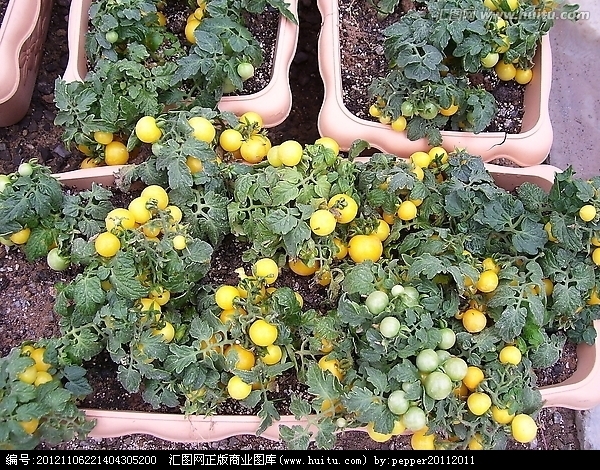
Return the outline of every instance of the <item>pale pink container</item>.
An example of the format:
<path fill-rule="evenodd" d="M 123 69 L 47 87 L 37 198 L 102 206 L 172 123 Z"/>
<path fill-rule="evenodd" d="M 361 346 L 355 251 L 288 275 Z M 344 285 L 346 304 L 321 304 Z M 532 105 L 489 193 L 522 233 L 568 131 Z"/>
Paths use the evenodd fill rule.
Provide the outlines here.
<path fill-rule="evenodd" d="M 407 158 L 414 152 L 430 148 L 426 138 L 414 141 L 407 139 L 406 132 L 396 132 L 388 125 L 359 118 L 348 110 L 343 102 L 340 52 L 338 0 L 318 0 L 318 5 L 323 19 L 319 41 L 319 66 L 324 85 L 324 100 L 318 118 L 319 135 L 331 137 L 338 142 L 342 150 L 348 150 L 354 140 L 361 139 L 369 142 L 372 147 L 384 152 Z M 449 152 L 459 148 L 465 148 L 470 154 L 479 155 L 487 162 L 501 158 L 509 159 L 517 165 L 524 167 L 542 163 L 547 157 L 553 141 L 553 132 L 550 120 L 548 106 L 552 75 L 552 64 L 549 37 L 545 35 L 536 55 L 532 81 L 528 84 L 525 95 L 524 114 L 521 134 L 508 134 L 500 132 L 484 132 L 476 134 L 470 132 L 442 131 L 443 147 Z"/>
<path fill-rule="evenodd" d="M 0 25 L 0 127 L 6 127 L 15 124 L 25 117 L 30 106 L 33 92 L 35 86 L 52 11 L 53 0 L 9 0 L 7 9 Z"/>

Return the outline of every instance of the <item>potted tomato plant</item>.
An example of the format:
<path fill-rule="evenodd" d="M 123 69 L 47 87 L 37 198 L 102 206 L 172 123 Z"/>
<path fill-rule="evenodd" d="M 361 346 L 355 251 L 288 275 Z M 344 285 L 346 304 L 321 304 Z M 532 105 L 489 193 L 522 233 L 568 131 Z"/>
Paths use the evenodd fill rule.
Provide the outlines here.
<path fill-rule="evenodd" d="M 282 427 L 303 426 L 307 432 L 318 432 L 318 415 L 301 419 L 284 415 L 268 427 L 264 427 L 257 416 L 218 415 L 210 416 L 186 416 L 179 414 L 157 414 L 152 413 L 85 409 L 86 417 L 95 420 L 96 425 L 89 435 L 98 438 L 119 436 L 132 433 L 147 433 L 163 439 L 182 442 L 214 441 L 240 434 L 256 434 L 272 440 L 281 440 Z M 539 391 L 546 407 L 559 406 L 575 409 L 588 409 L 596 405 L 599 399 L 593 388 L 600 369 L 598 362 L 599 349 L 597 344 L 592 346 L 583 344 L 579 346 L 577 351 L 578 365 L 576 373 L 565 382 L 543 387 Z M 525 182 L 531 182 L 548 191 L 551 189 L 557 169 L 545 164 L 524 169 L 489 165 L 487 167 L 499 185 L 508 190 L 513 190 Z M 64 184 L 88 187 L 94 181 L 109 184 L 118 169 L 99 168 L 92 171 L 96 174 L 84 174 L 80 171 L 59 175 Z M 374 433 L 367 425 L 353 429 Z M 597 331 L 600 325 L 596 320 L 595 325 Z M 375 439 L 381 438 L 377 434 L 373 434 Z M 370 308 L 376 308 L 374 302 Z"/>
<path fill-rule="evenodd" d="M 337 139 L 343 148 L 347 148 L 355 138 L 362 138 L 378 149 L 407 157 L 427 143 L 441 145 L 446 149 L 467 148 L 489 161 L 503 157 L 522 167 L 544 162 L 551 146 L 553 135 L 548 109 L 552 72 L 550 43 L 546 34 L 552 21 L 542 21 L 544 4 L 536 6 L 526 2 L 473 2 L 468 7 L 453 0 L 410 2 L 409 14 L 392 23 L 376 37 L 373 26 L 353 25 L 363 34 L 370 34 L 380 40 L 379 58 L 385 55 L 386 67 L 394 63 L 403 65 L 380 71 L 373 81 L 363 83 L 360 89 L 369 89 L 370 99 L 361 115 L 350 111 L 350 103 L 345 95 L 343 76 L 350 74 L 345 62 L 343 69 L 340 29 L 348 17 L 341 19 L 340 4 L 337 0 L 319 0 L 318 4 L 323 18 L 322 30 L 319 41 L 319 64 L 325 87 L 325 96 L 318 122 L 320 133 Z M 531 75 L 525 80 L 518 79 L 524 84 L 521 130 L 491 131 L 485 130 L 496 110 L 495 98 L 474 83 L 484 83 L 489 75 L 497 75 L 496 69 L 502 66 L 521 69 Z M 374 2 L 380 17 L 369 16 L 374 23 L 399 9 L 398 2 Z M 462 32 L 471 46 L 454 48 L 452 36 L 458 32 L 445 27 L 451 24 L 472 28 Z M 368 68 L 369 57 L 365 57 L 362 67 Z M 511 82 L 511 77 L 507 76 L 499 82 Z M 346 30 L 345 35 L 357 34 Z M 352 61 L 358 61 L 354 53 Z"/>
<path fill-rule="evenodd" d="M 242 2 L 230 5 L 207 1 L 188 2 L 183 0 L 166 5 L 160 1 L 142 2 L 138 0 L 117 4 L 105 1 L 75 0 L 71 3 L 69 19 L 69 59 L 63 78 L 57 82 L 57 124 L 65 129 L 64 138 L 66 145 L 75 145 L 98 163 L 102 163 L 104 149 L 96 147 L 110 143 L 102 134 L 99 141 L 94 138 L 94 132 L 109 133 L 122 142 L 128 139 L 138 118 L 146 114 L 156 116 L 165 110 L 201 105 L 241 115 L 245 112 L 260 109 L 264 127 L 272 127 L 281 123 L 290 112 L 292 99 L 289 83 L 289 68 L 295 53 L 298 34 L 297 1 L 279 2 L 268 0 L 257 2 Z M 127 150 L 132 151 L 136 142 L 129 142 Z M 142 90 L 137 90 L 140 79 L 145 84 Z"/>
<path fill-rule="evenodd" d="M 0 126 L 10 126 L 21 120 L 28 110 L 36 80 L 51 14 L 53 0 L 37 0 L 25 2 L 20 2 L 16 0 L 9 0 L 0 25 L 0 59 L 4 65 L 0 76 Z"/>

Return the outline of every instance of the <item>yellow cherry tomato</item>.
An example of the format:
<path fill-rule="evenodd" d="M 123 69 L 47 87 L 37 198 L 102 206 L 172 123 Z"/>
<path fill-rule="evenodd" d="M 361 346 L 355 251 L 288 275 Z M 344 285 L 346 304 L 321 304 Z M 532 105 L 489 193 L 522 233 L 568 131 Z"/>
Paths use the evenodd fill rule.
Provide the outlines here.
<path fill-rule="evenodd" d="M 258 346 L 262 346 L 265 347 L 273 344 L 276 340 L 278 336 L 278 330 L 276 326 L 268 322 L 263 319 L 258 319 L 252 323 L 248 330 L 248 334 L 252 342 Z"/>

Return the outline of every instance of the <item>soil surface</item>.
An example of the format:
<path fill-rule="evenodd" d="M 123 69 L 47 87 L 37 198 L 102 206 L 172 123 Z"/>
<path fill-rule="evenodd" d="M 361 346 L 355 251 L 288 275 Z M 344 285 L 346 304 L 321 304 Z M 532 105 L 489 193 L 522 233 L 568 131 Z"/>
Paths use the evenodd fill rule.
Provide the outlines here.
<path fill-rule="evenodd" d="M 29 112 L 22 121 L 10 127 L 0 128 L 0 173 L 12 173 L 21 161 L 35 158 L 51 167 L 54 173 L 77 169 L 82 157 L 66 150 L 61 141 L 61 130 L 53 122 L 56 111 L 54 103 L 54 80 L 63 73 L 67 62 L 67 25 L 70 0 L 55 0 L 51 22 L 41 65 Z M 44 260 L 33 264 L 27 262 L 20 251 L 0 246 L 0 352 L 3 356 L 23 341 L 58 335 L 57 319 L 52 307 L 55 295 L 55 282 L 68 280 L 75 273 L 70 269 L 62 273 L 50 272 Z M 275 144 L 293 138 L 302 143 L 312 143 L 320 136 L 316 124 L 323 96 L 323 87 L 319 72 L 317 58 L 317 41 L 321 20 L 315 0 L 299 0 L 300 34 L 297 51 L 290 73 L 293 102 L 291 113 L 284 123 L 269 130 L 269 137 Z M 98 440 L 73 441 L 55 446 L 40 445 L 38 449 L 209 449 L 216 450 L 237 449 L 252 450 L 285 449 L 285 444 L 250 435 L 242 435 L 211 443 L 183 443 L 169 442 L 147 435 L 129 435 L 124 437 Z M 512 449 L 580 449 L 576 428 L 577 411 L 560 408 L 542 409 L 539 418 L 538 438 L 529 445 L 509 444 Z M 384 443 L 375 443 L 365 433 L 353 431 L 339 434 L 335 449 L 410 449 L 409 436 L 398 436 Z M 116 382 L 105 381 L 105 388 L 99 388 L 86 400 L 85 407 L 114 407 L 116 403 L 133 409 L 133 405 L 141 405 L 139 397 L 128 395 Z M 576 358 L 572 347 L 561 363 L 551 370 L 539 374 L 541 380 L 558 382 L 569 376 L 576 367 Z M 308 286 L 296 285 L 306 301 L 318 306 L 323 299 L 321 294 Z M 214 280 L 226 281 L 218 272 L 213 272 Z M 237 259 L 227 261 L 232 265 L 239 266 Z M 223 253 L 237 253 L 233 248 Z M 0 0 L 0 8 L 8 0 Z"/>

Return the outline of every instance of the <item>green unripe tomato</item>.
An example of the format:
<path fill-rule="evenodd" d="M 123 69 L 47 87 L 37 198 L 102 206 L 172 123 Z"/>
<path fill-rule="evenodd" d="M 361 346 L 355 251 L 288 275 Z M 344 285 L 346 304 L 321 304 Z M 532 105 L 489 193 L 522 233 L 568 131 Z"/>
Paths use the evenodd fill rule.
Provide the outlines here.
<path fill-rule="evenodd" d="M 106 40 L 111 44 L 112 44 L 116 43 L 119 39 L 119 35 L 116 31 L 112 30 L 110 31 L 108 31 L 105 35 Z"/>

